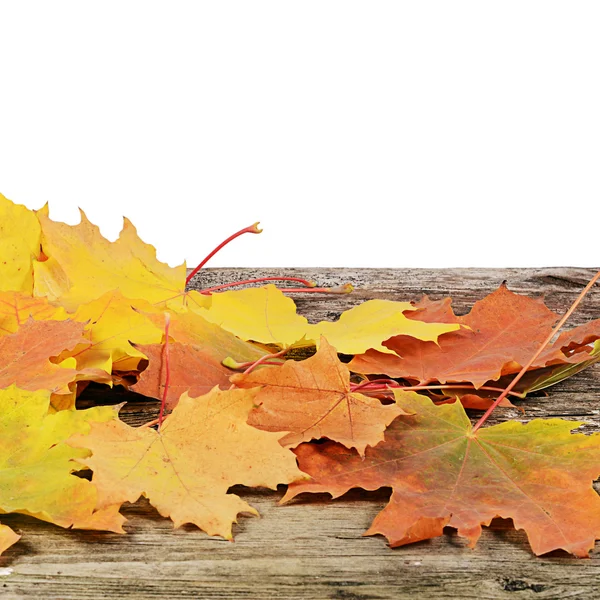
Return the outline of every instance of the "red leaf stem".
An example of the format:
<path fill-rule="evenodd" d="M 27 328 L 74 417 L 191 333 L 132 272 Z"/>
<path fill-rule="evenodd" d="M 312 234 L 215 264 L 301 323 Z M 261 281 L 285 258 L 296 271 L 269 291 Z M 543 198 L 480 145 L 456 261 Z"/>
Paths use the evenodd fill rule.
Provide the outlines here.
<path fill-rule="evenodd" d="M 288 281 L 300 283 L 308 288 L 312 288 L 316 287 L 316 282 L 301 278 L 293 277 L 260 277 L 262 278 L 249 279 L 232 282 L 199 290 L 199 293 L 204 294 L 210 294 L 211 292 L 230 287 L 255 283 L 258 283 L 266 281 Z"/>
<path fill-rule="evenodd" d="M 338 294 L 348 294 L 352 292 L 354 288 L 351 283 L 347 283 L 339 286 L 324 288 L 326 287 L 298 288 L 277 288 L 281 290 L 279 291 L 290 293 L 315 293 Z"/>
<path fill-rule="evenodd" d="M 249 373 L 253 371 L 256 367 L 262 364 L 271 359 L 281 357 L 289 351 L 289 348 L 286 348 L 276 353 L 264 355 L 257 360 L 248 367 L 243 373 L 244 375 Z"/>
<path fill-rule="evenodd" d="M 165 334 L 164 357 L 165 373 L 166 373 L 163 393 L 158 421 L 158 430 L 160 431 L 164 416 L 164 412 L 170 383 L 170 368 L 169 345 L 169 337 L 170 313 L 165 312 Z"/>
<path fill-rule="evenodd" d="M 262 229 L 258 228 L 258 221 L 250 226 L 244 228 L 235 233 L 222 242 L 203 259 L 191 272 L 186 279 L 186 286 L 197 272 L 218 252 L 225 246 L 233 240 L 246 233 L 253 233 L 257 234 L 262 232 Z"/>

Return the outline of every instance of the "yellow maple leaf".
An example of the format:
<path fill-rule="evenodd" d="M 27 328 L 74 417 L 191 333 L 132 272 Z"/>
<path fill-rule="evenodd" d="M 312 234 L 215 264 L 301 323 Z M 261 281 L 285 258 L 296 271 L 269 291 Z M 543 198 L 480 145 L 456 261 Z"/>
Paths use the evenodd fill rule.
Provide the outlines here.
<path fill-rule="evenodd" d="M 64 411 L 48 416 L 50 392 L 42 389 L 34 392 L 22 390 L 13 385 L 0 391 L 0 511 L 5 513 L 16 512 L 29 515 L 64 527 L 81 526 L 93 529 L 95 520 L 102 528 L 121 533 L 123 518 L 109 507 L 96 514 L 97 496 L 95 488 L 88 480 L 71 475 L 82 467 L 77 461 L 85 459 L 91 452 L 83 448 L 73 448 L 64 441 L 77 432 L 84 433 L 88 431 L 90 421 L 108 421 L 115 418 L 115 407 L 97 407 L 82 411 Z M 17 541 L 18 536 L 4 525 L 0 531 L 0 551 Z"/>
<path fill-rule="evenodd" d="M 386 353 L 393 352 L 381 344 L 393 336 L 405 335 L 426 341 L 437 341 L 438 335 L 459 329 L 461 325 L 442 323 L 426 323 L 406 318 L 403 312 L 416 310 L 410 303 L 385 300 L 369 300 L 343 313 L 337 321 L 309 324 L 307 319 L 297 314 L 294 302 L 273 285 L 212 294 L 210 307 L 195 310 L 203 317 L 244 339 L 286 347 L 302 345 L 318 345 L 322 335 L 342 354 L 359 354 L 373 348 Z"/>
<path fill-rule="evenodd" d="M 33 263 L 40 253 L 40 226 L 34 212 L 21 205 L 13 203 L 0 193 L 0 257 L 0 291 L 20 291 L 31 295 L 33 291 Z"/>
<path fill-rule="evenodd" d="M 209 309 L 212 303 L 212 296 L 209 294 L 202 294 L 196 290 L 188 290 L 183 294 L 169 299 L 162 302 L 156 302 L 153 306 L 172 312 L 179 313 L 181 312 L 186 313 L 190 310 L 198 312 L 197 311 L 202 308 Z"/>
<path fill-rule="evenodd" d="M 307 319 L 297 314 L 294 300 L 284 295 L 275 285 L 269 284 L 262 287 L 242 289 L 212 294 L 209 308 L 196 308 L 196 312 L 209 321 L 218 325 L 243 339 L 268 344 L 277 344 L 285 347 L 296 345 L 305 335 L 308 325 Z"/>
<path fill-rule="evenodd" d="M 171 415 L 166 418 L 159 432 L 147 427 L 133 428 L 119 421 L 92 424 L 90 434 L 73 438 L 69 444 L 92 449 L 93 455 L 81 462 L 94 471 L 92 482 L 98 487 L 100 507 L 136 500 L 143 494 L 156 507 L 161 515 L 172 519 L 176 527 L 192 522 L 210 535 L 219 535 L 230 540 L 232 536 L 232 524 L 240 513 L 258 514 L 256 510 L 236 495 L 227 493 L 228 488 L 235 484 L 271 488 L 303 478 L 304 474 L 298 470 L 293 454 L 278 443 L 283 434 L 261 431 L 246 424 L 249 411 L 253 408 L 257 389 L 221 391 L 216 388 L 204 396 L 192 398 L 184 394 Z"/>
<path fill-rule="evenodd" d="M 394 353 L 381 343 L 397 335 L 404 335 L 421 340 L 436 342 L 440 335 L 459 329 L 461 325 L 442 323 L 427 323 L 407 318 L 403 312 L 416 310 L 414 306 L 409 303 L 378 299 L 373 299 L 365 302 L 342 313 L 339 319 L 333 322 L 321 321 L 320 323 L 308 326 L 307 337 L 317 340 L 322 336 L 341 353 L 348 354 L 359 354 L 364 352 L 368 349 L 375 349 L 381 352 Z"/>
<path fill-rule="evenodd" d="M 72 350 L 61 354 L 60 360 L 70 357 L 76 358 L 78 369 L 91 368 L 103 369 L 109 373 L 114 369 L 125 371 L 137 369 L 140 360 L 146 358 L 144 354 L 132 346 L 130 342 L 137 344 L 153 344 L 162 342 L 163 328 L 156 325 L 148 318 L 146 314 L 156 313 L 163 319 L 162 312 L 155 309 L 149 303 L 139 300 L 133 301 L 128 299 L 117 289 L 104 294 L 100 298 L 79 306 L 71 319 L 85 324 L 83 335 L 86 341 L 81 343 Z"/>
<path fill-rule="evenodd" d="M 143 299 L 153 304 L 177 298 L 184 294 L 186 271 L 185 264 L 173 268 L 157 260 L 154 247 L 143 242 L 131 222 L 125 218 L 123 228 L 118 239 L 113 243 L 103 237 L 98 227 L 92 224 L 81 210 L 81 222 L 75 227 L 49 219 L 47 206 L 36 212 L 42 228 L 42 248 L 47 260 L 34 263 L 35 282 L 34 296 L 44 296 L 59 303 L 70 311 L 74 311 L 79 305 L 98 298 L 105 293 L 117 289 L 125 296 L 132 299 Z"/>

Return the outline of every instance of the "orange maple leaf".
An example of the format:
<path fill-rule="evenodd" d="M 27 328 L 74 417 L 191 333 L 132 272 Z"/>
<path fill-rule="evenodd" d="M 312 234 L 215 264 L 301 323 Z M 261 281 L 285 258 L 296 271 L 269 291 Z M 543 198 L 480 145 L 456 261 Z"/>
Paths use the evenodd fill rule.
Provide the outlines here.
<path fill-rule="evenodd" d="M 263 386 L 256 399 L 260 406 L 250 413 L 248 423 L 266 431 L 290 431 L 280 442 L 287 446 L 295 446 L 304 441 L 326 437 L 356 449 L 362 455 L 367 445 L 373 446 L 382 441 L 385 428 L 396 416 L 406 413 L 397 405 L 384 405 L 378 400 L 350 390 L 350 372 L 338 358 L 335 348 L 329 344 L 325 338 L 321 337 L 320 347 L 315 355 L 303 361 L 287 361 L 280 367 L 266 367 L 248 374 L 235 374 L 230 379 L 236 386 L 246 388 Z"/>
<path fill-rule="evenodd" d="M 591 485 L 600 470 L 600 434 L 574 435 L 569 432 L 582 424 L 557 419 L 535 420 L 525 424 L 512 421 L 480 429 L 475 434 L 460 402 L 436 407 L 430 399 L 412 392 L 395 392 L 400 408 L 415 414 L 397 418 L 385 432 L 385 441 L 374 448 L 368 448 L 364 460 L 355 452 L 331 442 L 317 445 L 303 444 L 295 450 L 302 470 L 312 476 L 312 481 L 292 484 L 282 502 L 288 501 L 302 492 L 328 492 L 336 498 L 355 486 L 371 491 L 387 485 L 394 489 L 390 502 L 376 518 L 365 535 L 382 533 L 393 547 L 441 535 L 444 525 L 453 526 L 474 547 L 481 533 L 481 526 L 489 524 L 494 517 L 512 518 L 517 529 L 524 529 L 534 552 L 539 555 L 561 548 L 577 556 L 586 556 L 600 535 L 600 498 Z"/>
<path fill-rule="evenodd" d="M 181 395 L 185 392 L 194 397 L 207 393 L 215 386 L 229 387 L 229 378 L 233 372 L 222 364 L 225 358 L 231 357 L 240 362 L 254 362 L 264 355 L 265 351 L 239 338 L 192 312 L 174 314 L 170 315 L 169 337 L 175 339 L 169 345 L 169 361 L 171 376 L 166 398 L 166 408 L 171 409 L 175 407 Z M 134 344 L 135 348 L 146 355 L 149 361 L 148 367 L 142 372 L 137 383 L 131 387 L 133 391 L 151 397 L 162 399 L 166 380 L 166 363 L 163 344 Z M 164 325 L 164 315 L 147 314 L 146 316 L 157 326 Z"/>
<path fill-rule="evenodd" d="M 65 310 L 61 307 L 54 306 L 45 298 L 35 298 L 21 292 L 11 291 L 0 292 L 0 336 L 15 333 L 22 324 L 23 324 L 31 317 L 36 320 L 65 320 L 68 316 Z"/>
<path fill-rule="evenodd" d="M 169 360 L 171 375 L 166 397 L 165 408 L 171 410 L 176 406 L 181 395 L 185 392 L 194 397 L 208 393 L 215 385 L 226 389 L 230 384 L 231 370 L 221 364 L 224 359 L 233 354 L 243 361 L 256 361 L 263 353 L 252 347 L 243 348 L 244 342 L 232 337 L 236 344 L 231 344 L 230 351 L 218 347 L 208 342 L 203 346 L 171 342 L 169 346 Z M 145 396 L 162 399 L 166 381 L 164 345 L 160 344 L 135 345 L 136 349 L 142 352 L 148 357 L 149 363 L 147 368 L 140 373 L 139 381 L 129 389 Z"/>
<path fill-rule="evenodd" d="M 542 299 L 534 299 L 510 292 L 503 283 L 499 289 L 476 303 L 467 315 L 458 317 L 451 311 L 449 299 L 432 302 L 426 296 L 417 306 L 422 309 L 406 315 L 421 321 L 450 322 L 459 323 L 467 327 L 440 336 L 438 343 L 426 342 L 405 336 L 396 336 L 384 344 L 398 355 L 385 354 L 372 350 L 354 358 L 348 366 L 353 372 L 384 374 L 394 377 L 400 377 L 416 380 L 423 384 L 433 382 L 470 382 L 477 388 L 506 374 L 515 373 L 529 360 L 552 329 L 559 317 L 544 305 Z M 589 356 L 583 347 L 591 351 L 587 344 L 600 337 L 600 319 L 565 333 L 541 355 L 532 368 L 555 364 L 588 360 Z M 573 358 L 564 353 L 563 348 L 576 346 L 581 351 Z"/>
<path fill-rule="evenodd" d="M 84 324 L 69 320 L 59 321 L 36 321 L 31 318 L 20 326 L 16 333 L 0 337 L 0 390 L 14 383 L 22 389 L 33 391 L 42 389 L 60 393 L 69 393 L 67 385 L 72 382 L 85 379 L 108 383 L 110 376 L 100 369 L 83 369 L 67 368 L 51 362 L 50 358 L 58 356 L 62 351 L 71 349 L 84 340 L 83 336 Z"/>

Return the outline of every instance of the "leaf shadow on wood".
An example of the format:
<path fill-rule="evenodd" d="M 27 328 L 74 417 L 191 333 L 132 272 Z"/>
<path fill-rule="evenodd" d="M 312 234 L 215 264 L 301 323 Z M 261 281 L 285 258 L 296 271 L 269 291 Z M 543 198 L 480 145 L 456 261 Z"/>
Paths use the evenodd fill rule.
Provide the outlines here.
<path fill-rule="evenodd" d="M 128 390 L 120 385 L 116 385 L 112 388 L 106 385 L 90 383 L 77 399 L 76 409 L 84 409 L 97 406 L 115 405 L 125 403 L 119 414 L 122 421 L 133 427 L 137 427 L 157 418 L 160 410 L 160 401 Z"/>
<path fill-rule="evenodd" d="M 515 529 L 513 521 L 511 518 L 506 519 L 496 517 L 492 521 L 487 529 L 492 537 L 496 545 L 500 546 L 508 544 L 521 547 L 531 552 L 526 535 L 524 531 Z M 563 550 L 554 550 L 554 551 L 544 554 L 536 558 L 536 560 L 544 559 L 567 564 L 575 564 L 584 562 L 585 559 L 577 558 Z M 536 557 L 531 553 L 532 558 Z"/>

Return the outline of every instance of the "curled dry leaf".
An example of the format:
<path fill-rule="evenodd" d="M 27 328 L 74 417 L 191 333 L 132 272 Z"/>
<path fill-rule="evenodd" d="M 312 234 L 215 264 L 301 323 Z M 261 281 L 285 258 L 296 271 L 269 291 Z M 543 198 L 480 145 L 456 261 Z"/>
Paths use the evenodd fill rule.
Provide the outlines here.
<path fill-rule="evenodd" d="M 528 371 L 518 384 L 516 388 L 519 392 L 526 393 L 542 390 L 558 383 L 576 374 L 599 361 L 600 359 L 600 340 L 597 340 L 590 346 L 591 350 L 585 350 L 585 354 L 581 352 L 571 355 L 568 363 L 557 364 Z M 504 384 L 502 378 L 499 383 Z M 574 362 L 576 358 L 579 362 Z"/>
<path fill-rule="evenodd" d="M 427 398 L 412 392 L 395 392 L 399 407 L 414 415 L 398 417 L 385 432 L 385 442 L 367 450 L 364 458 L 334 442 L 318 445 L 303 444 L 295 450 L 301 469 L 313 477 L 312 481 L 292 484 L 283 501 L 287 501 L 303 492 L 328 492 L 336 498 L 355 486 L 372 490 L 391 485 L 393 492 L 389 503 L 375 519 L 366 534 L 384 534 L 393 547 L 441 535 L 445 525 L 453 527 L 474 546 L 481 533 L 481 526 L 489 524 L 494 517 L 512 518 L 517 529 L 524 529 L 534 552 L 540 555 L 560 548 L 577 556 L 586 556 L 600 535 L 600 498 L 591 485 L 600 472 L 600 434 L 586 435 L 570 433 L 581 424 L 557 419 L 537 420 L 524 424 L 512 421 L 480 429 L 475 433 L 460 403 L 436 406 Z"/>
<path fill-rule="evenodd" d="M 562 332 L 551 346 L 544 351 L 536 362 L 536 367 L 555 366 L 572 365 L 576 367 L 581 364 L 591 360 L 595 362 L 600 358 L 600 354 L 599 347 L 597 343 L 600 338 L 600 319 L 596 319 L 569 330 Z"/>

